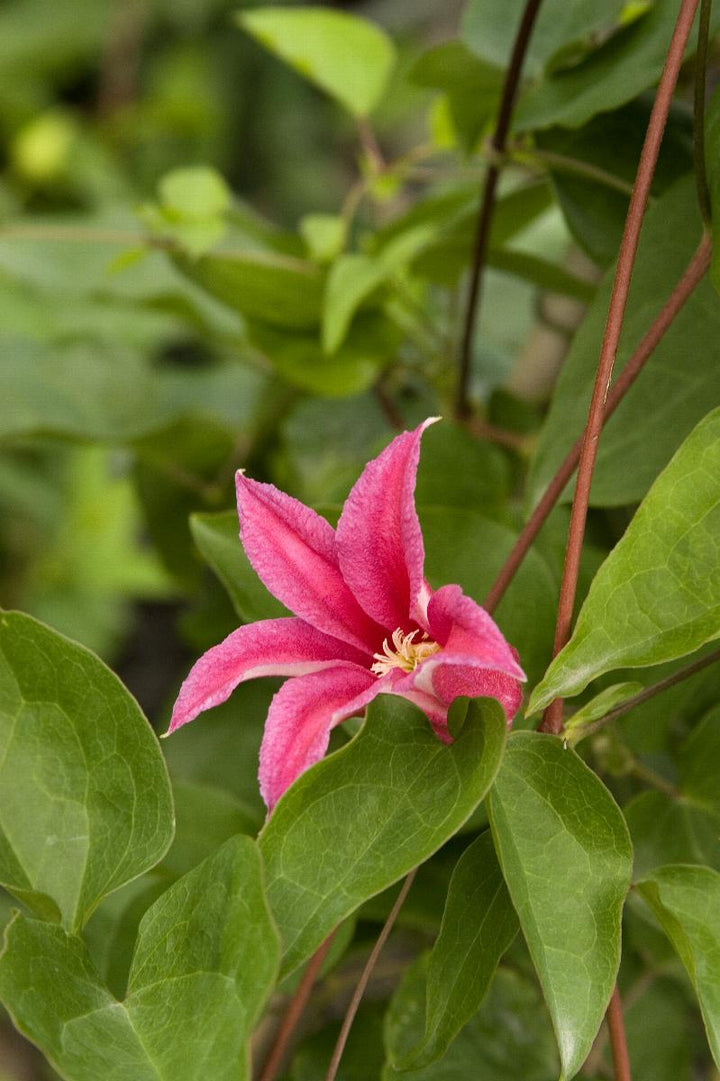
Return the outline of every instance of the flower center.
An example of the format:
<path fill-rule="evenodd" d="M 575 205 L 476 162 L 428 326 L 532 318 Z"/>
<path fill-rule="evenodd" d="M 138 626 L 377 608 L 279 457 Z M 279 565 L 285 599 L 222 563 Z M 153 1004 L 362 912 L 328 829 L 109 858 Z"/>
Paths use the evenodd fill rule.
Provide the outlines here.
<path fill-rule="evenodd" d="M 417 642 L 413 641 L 420 632 L 416 630 L 407 635 L 399 628 L 392 633 L 392 641 L 394 649 L 390 647 L 387 638 L 383 643 L 383 653 L 374 653 L 375 663 L 371 666 L 371 671 L 380 677 L 389 673 L 392 669 L 397 668 L 410 673 L 426 658 L 439 651 L 441 647 L 436 642 L 429 640 L 427 634 L 423 634 L 422 638 Z"/>

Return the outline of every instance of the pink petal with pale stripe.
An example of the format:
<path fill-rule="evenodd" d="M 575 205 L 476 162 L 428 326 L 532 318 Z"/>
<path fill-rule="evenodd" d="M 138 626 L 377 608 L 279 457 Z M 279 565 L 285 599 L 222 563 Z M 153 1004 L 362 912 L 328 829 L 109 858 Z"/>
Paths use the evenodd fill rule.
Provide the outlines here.
<path fill-rule="evenodd" d="M 392 677 L 379 679 L 365 669 L 351 664 L 343 664 L 290 680 L 282 686 L 273 699 L 269 710 L 260 752 L 259 782 L 262 796 L 270 811 L 286 790 L 303 772 L 322 758 L 326 752 L 332 728 L 347 718 L 361 711 L 377 694 L 390 689 Z"/>
<path fill-rule="evenodd" d="M 336 534 L 339 563 L 345 580 L 363 608 L 373 619 L 391 631 L 400 628 L 409 633 L 416 621 L 425 630 L 425 610 L 430 593 L 423 576 L 424 546 L 414 502 L 414 493 L 422 432 L 435 418 L 424 422 L 414 430 L 397 436 L 381 454 L 367 465 L 348 496 L 339 521 Z"/>
<path fill-rule="evenodd" d="M 441 663 L 433 670 L 432 677 L 433 687 L 438 698 L 448 705 L 456 698 L 461 696 L 478 697 L 485 696 L 495 698 L 499 701 L 510 725 L 522 702 L 522 690 L 519 682 L 505 673 L 496 670 L 475 668 L 464 665 L 449 663 Z"/>
<path fill-rule="evenodd" d="M 361 652 L 296 618 L 290 617 L 264 621 L 240 627 L 219 644 L 209 650 L 196 662 L 182 686 L 173 710 L 168 734 L 195 718 L 198 714 L 225 701 L 239 683 L 262 676 L 304 675 L 346 661 L 363 663 L 364 657 Z"/>
<path fill-rule="evenodd" d="M 335 534 L 329 523 L 308 507 L 269 484 L 253 481 L 238 473 L 236 479 L 237 497 L 241 540 L 251 565 L 270 592 L 301 618 L 320 630 L 372 653 L 380 646 L 383 634 L 360 606 L 343 578 L 338 563 Z"/>
<path fill-rule="evenodd" d="M 525 680 L 525 675 L 516 658 L 517 654 L 508 643 L 490 615 L 473 600 L 465 595 L 458 585 L 446 585 L 432 595 L 428 607 L 428 618 L 431 638 L 443 647 L 444 652 L 472 658 L 483 667 L 496 669 L 518 680 Z"/>

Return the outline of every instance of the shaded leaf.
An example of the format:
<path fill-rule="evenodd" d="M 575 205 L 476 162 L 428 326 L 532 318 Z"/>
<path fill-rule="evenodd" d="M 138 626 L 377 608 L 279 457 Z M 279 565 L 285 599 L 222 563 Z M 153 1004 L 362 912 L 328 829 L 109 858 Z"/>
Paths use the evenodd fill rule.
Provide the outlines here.
<path fill-rule="evenodd" d="M 277 938 L 263 897 L 260 862 L 252 840 L 238 836 L 164 893 L 151 907 L 141 922 L 125 1001 L 119 1003 L 100 982 L 82 941 L 56 927 L 18 916 L 6 932 L 6 946 L 0 962 L 0 993 L 18 1028 L 36 1042 L 62 1073 L 76 1081 L 96 1081 L 101 1077 L 119 1081 L 191 1081 L 201 1075 L 227 1081 L 248 1077 L 247 1039 L 274 981 L 278 952 Z"/>
<path fill-rule="evenodd" d="M 503 763 L 490 794 L 489 809 L 492 832 L 504 876 L 541 983 L 556 1034 L 565 1079 L 573 1077 L 583 1064 L 603 1019 L 617 973 L 620 957 L 620 920 L 632 869 L 632 852 L 625 822 L 614 800 L 597 776 L 559 739 L 535 733 L 517 733 L 510 737 Z"/>
<path fill-rule="evenodd" d="M 718 819 L 690 803 L 659 791 L 645 791 L 633 799 L 623 810 L 631 836 L 634 853 L 634 878 L 640 878 L 668 863 L 687 863 L 708 864 L 720 872 L 720 825 Z"/>
<path fill-rule="evenodd" d="M 658 869 L 637 885 L 637 890 L 653 911 L 675 948 L 692 981 L 699 1000 L 709 1044 L 716 1065 L 720 1066 L 720 873 L 707 867 L 675 865 Z"/>
<path fill-rule="evenodd" d="M 464 149 L 470 153 L 488 121 L 496 112 L 503 75 L 502 68 L 485 61 L 475 55 L 460 41 L 449 41 L 432 47 L 417 60 L 406 76 L 419 86 L 443 91 L 447 96 L 454 125 L 460 135 Z"/>
<path fill-rule="evenodd" d="M 529 712 L 538 712 L 555 698 L 577 695 L 593 678 L 619 667 L 644 667 L 683 656 L 720 636 L 720 408 L 708 415 L 687 438 L 641 504 L 625 534 L 599 570 L 584 603 L 569 643 L 560 651 L 531 697 Z"/>
<path fill-rule="evenodd" d="M 450 881 L 440 932 L 428 961 L 427 976 L 425 1034 L 419 1046 L 397 1065 L 416 1070 L 442 1057 L 456 1036 L 477 1010 L 489 987 L 499 961 L 517 933 L 518 922 L 496 858 L 490 833 L 486 831 L 466 849 L 457 864 Z"/>
<path fill-rule="evenodd" d="M 46 918 L 61 918 L 65 927 L 78 929 L 102 897 L 160 861 L 173 836 L 173 810 L 166 769 L 155 737 L 137 704 L 112 672 L 93 654 L 20 612 L 0 615 L 0 680 L 3 759 L 0 774 L 2 826 L 0 837 L 0 876 L 5 887 Z"/>
<path fill-rule="evenodd" d="M 435 851 L 461 826 L 493 782 L 505 741 L 506 722 L 498 703 L 487 699 L 470 705 L 463 729 L 452 746 L 443 745 L 433 733 L 426 719 L 410 702 L 383 695 L 370 705 L 364 726 L 352 742 L 302 775 L 279 801 L 259 839 L 267 871 L 268 898 L 284 944 L 283 973 L 291 972 L 317 948 L 330 931 L 363 901 L 386 888 Z"/>

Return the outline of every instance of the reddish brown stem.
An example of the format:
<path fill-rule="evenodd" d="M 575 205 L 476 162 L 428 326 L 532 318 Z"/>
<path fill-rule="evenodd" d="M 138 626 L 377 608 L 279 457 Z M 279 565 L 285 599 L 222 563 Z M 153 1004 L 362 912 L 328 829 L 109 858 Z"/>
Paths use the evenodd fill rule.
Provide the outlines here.
<path fill-rule="evenodd" d="M 642 150 L 621 244 L 594 387 L 582 444 L 570 522 L 557 616 L 553 655 L 557 655 L 569 639 L 591 486 L 599 438 L 603 423 L 604 409 L 620 338 L 641 228 L 661 141 L 684 53 L 699 0 L 683 0 L 668 50 Z M 547 709 L 540 727 L 542 731 L 558 734 L 562 727 L 563 699 L 556 699 Z"/>
<path fill-rule="evenodd" d="M 617 985 L 615 985 L 606 1014 L 606 1019 L 612 1055 L 615 1081 L 632 1081 L 621 1002 Z"/>
<path fill-rule="evenodd" d="M 460 362 L 455 412 L 458 419 L 465 419 L 469 413 L 468 391 L 471 367 L 472 347 L 478 311 L 482 277 L 485 266 L 496 191 L 500 172 L 500 159 L 505 150 L 510 123 L 525 56 L 536 17 L 542 0 L 527 0 L 523 14 L 515 39 L 512 54 L 504 82 L 495 130 L 491 140 L 491 147 L 495 154 L 486 171 L 482 198 L 477 223 L 466 310 L 460 354 Z"/>
<path fill-rule="evenodd" d="M 309 998 L 323 962 L 328 952 L 334 936 L 334 931 L 321 945 L 309 961 L 281 1023 L 273 1046 L 263 1068 L 260 1081 L 273 1081 L 282 1066 L 288 1046 Z"/>
<path fill-rule="evenodd" d="M 707 271 L 711 255 L 711 241 L 709 235 L 704 234 L 698 247 L 677 285 L 609 392 L 603 415 L 603 422 L 607 421 L 618 406 L 678 314 Z M 581 436 L 568 453 L 519 536 L 483 604 L 490 613 L 494 610 L 504 594 L 532 544 L 577 467 L 582 446 Z"/>
<path fill-rule="evenodd" d="M 415 878 L 417 868 L 415 868 L 406 877 L 396 900 L 367 961 L 349 1004 L 328 1069 L 325 1081 L 335 1081 L 336 1075 L 353 1022 L 372 972 Z"/>

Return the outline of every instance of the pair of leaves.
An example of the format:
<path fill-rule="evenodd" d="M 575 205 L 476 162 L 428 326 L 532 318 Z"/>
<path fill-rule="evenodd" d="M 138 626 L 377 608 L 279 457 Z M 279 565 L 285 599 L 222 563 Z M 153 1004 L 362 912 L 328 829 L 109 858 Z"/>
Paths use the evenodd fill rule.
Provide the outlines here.
<path fill-rule="evenodd" d="M 274 983 L 279 948 L 278 939 L 263 894 L 260 858 L 251 839 L 239 836 L 227 841 L 215 854 L 172 886 L 151 907 L 141 921 L 126 997 L 119 1003 L 100 981 L 82 940 L 58 927 L 17 915 L 6 932 L 6 944 L 0 963 L 0 993 L 18 1027 L 38 1044 L 61 1073 L 75 1081 L 96 1081 L 99 1077 L 140 1081 L 179 1081 L 207 1077 L 228 1080 L 248 1077 L 247 1038 Z"/>
<path fill-rule="evenodd" d="M 576 695 L 595 677 L 618 667 L 656 665 L 691 652 L 720 635 L 720 409 L 716 409 L 697 426 L 652 487 L 624 535 L 596 575 L 569 643 L 557 656 L 531 697 L 529 711 L 539 711 L 555 698 Z"/>

